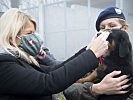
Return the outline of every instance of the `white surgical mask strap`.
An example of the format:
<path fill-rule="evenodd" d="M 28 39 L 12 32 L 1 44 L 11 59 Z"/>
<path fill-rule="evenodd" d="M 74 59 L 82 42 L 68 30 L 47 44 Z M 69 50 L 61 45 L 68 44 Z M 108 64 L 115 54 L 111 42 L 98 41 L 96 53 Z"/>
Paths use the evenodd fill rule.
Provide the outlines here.
<path fill-rule="evenodd" d="M 17 35 L 17 38 L 21 39 L 21 37 Z"/>

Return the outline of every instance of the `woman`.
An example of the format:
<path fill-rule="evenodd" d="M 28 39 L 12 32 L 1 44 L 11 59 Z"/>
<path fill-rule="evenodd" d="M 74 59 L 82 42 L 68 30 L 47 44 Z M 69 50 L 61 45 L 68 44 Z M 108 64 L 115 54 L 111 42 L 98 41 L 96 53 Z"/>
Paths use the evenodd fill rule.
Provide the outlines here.
<path fill-rule="evenodd" d="M 0 66 L 1 64 L 0 71 L 0 99 L 3 100 L 51 100 L 52 98 L 51 94 L 57 93 L 63 90 L 69 86 L 73 83 L 79 78 L 86 74 L 89 71 L 93 69 L 98 65 L 98 61 L 97 58 L 105 53 L 108 47 L 107 45 L 108 43 L 106 40 L 107 36 L 108 38 L 109 33 L 105 33 L 104 35 L 101 35 L 97 38 L 95 38 L 90 47 L 84 48 L 78 53 L 69 59 L 58 66 L 54 67 L 54 68 L 39 64 L 38 59 L 42 58 L 39 56 L 46 56 L 44 55 L 40 55 L 39 53 L 42 45 L 39 37 L 38 34 L 35 34 L 36 28 L 36 23 L 34 19 L 29 15 L 17 9 L 13 8 L 11 9 L 10 9 L 1 16 L 0 21 Z"/>
<path fill-rule="evenodd" d="M 124 31 L 128 31 L 128 25 L 126 21 L 126 19 L 123 13 L 122 14 L 122 10 L 116 7 L 111 7 L 107 8 L 99 14 L 99 15 L 96 22 L 96 27 L 97 31 L 107 29 L 120 29 Z M 133 90 L 132 93 L 127 99 L 128 100 L 132 100 L 133 98 Z M 124 89 L 126 88 L 122 86 L 123 90 Z"/>
<path fill-rule="evenodd" d="M 80 81 L 81 82 L 85 82 L 84 84 L 76 83 L 72 85 L 72 86 L 67 89 L 66 89 L 64 93 L 67 99 L 70 100 L 96 100 L 98 97 L 98 95 L 103 94 L 108 94 L 106 95 L 115 94 L 122 94 L 127 92 L 128 91 L 124 91 L 121 89 L 126 89 L 126 88 L 131 85 L 129 84 L 122 85 L 123 81 L 117 81 L 118 84 L 116 85 L 120 85 L 121 83 L 121 86 L 116 87 L 116 90 L 111 93 L 108 91 L 100 92 L 102 91 L 97 92 L 99 91 L 96 92 L 95 88 L 97 84 L 95 84 L 88 82 L 87 81 L 88 78 L 86 76 L 85 78 L 81 78 Z M 109 29 L 120 29 L 126 31 L 128 30 L 128 25 L 127 25 L 125 17 L 121 10 L 122 9 L 120 9 L 116 7 L 109 7 L 107 8 L 100 13 L 96 21 L 96 29 L 97 31 L 101 31 L 102 33 L 102 30 Z M 99 88 L 103 88 L 99 90 L 106 90 L 105 87 L 107 87 L 111 84 L 109 83 L 108 82 L 108 86 L 101 87 Z M 130 96 L 128 99 L 128 100 L 132 100 L 133 97 Z M 115 78 L 116 80 L 120 78 L 122 77 L 119 77 L 119 78 Z M 129 81 L 127 80 L 129 79 L 125 80 L 125 82 Z M 74 95 L 77 94 L 76 96 Z M 113 87 L 112 89 L 114 89 Z"/>

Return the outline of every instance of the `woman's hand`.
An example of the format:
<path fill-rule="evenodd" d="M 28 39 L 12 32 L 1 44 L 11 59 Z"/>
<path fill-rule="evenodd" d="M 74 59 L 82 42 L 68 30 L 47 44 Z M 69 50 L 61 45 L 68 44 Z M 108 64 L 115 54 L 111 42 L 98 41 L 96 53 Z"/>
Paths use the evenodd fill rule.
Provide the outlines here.
<path fill-rule="evenodd" d="M 96 34 L 92 39 L 89 45 L 87 46 L 86 50 L 90 49 L 91 50 L 92 50 L 94 54 L 95 54 L 97 58 L 103 55 L 103 53 L 104 55 L 108 48 L 108 41 L 105 40 L 108 38 L 108 37 L 110 33 L 108 32 L 102 32 L 97 38 Z"/>
<path fill-rule="evenodd" d="M 119 77 L 115 78 L 113 78 L 121 73 L 121 71 L 113 71 L 113 72 L 105 76 L 103 80 L 99 83 L 97 84 L 93 84 L 92 88 L 92 92 L 98 95 L 103 94 L 111 95 L 112 94 L 123 94 L 129 92 L 127 91 L 123 91 L 123 89 L 125 89 L 131 85 L 132 84 L 125 84 L 130 80 L 126 78 L 129 77 L 127 75 L 123 75 Z"/>

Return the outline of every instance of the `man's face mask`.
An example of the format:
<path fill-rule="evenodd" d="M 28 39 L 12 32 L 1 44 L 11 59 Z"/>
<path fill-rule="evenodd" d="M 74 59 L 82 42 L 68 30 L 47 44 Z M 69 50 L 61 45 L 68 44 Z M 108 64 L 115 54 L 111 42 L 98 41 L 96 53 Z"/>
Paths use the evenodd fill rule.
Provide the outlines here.
<path fill-rule="evenodd" d="M 24 51 L 33 56 L 37 56 L 37 53 L 38 55 L 42 45 L 42 39 L 41 39 L 39 34 L 37 33 L 32 33 L 27 35 L 21 36 L 22 37 L 16 36 L 20 39 L 21 39 L 19 46 L 19 47 L 23 48 Z"/>

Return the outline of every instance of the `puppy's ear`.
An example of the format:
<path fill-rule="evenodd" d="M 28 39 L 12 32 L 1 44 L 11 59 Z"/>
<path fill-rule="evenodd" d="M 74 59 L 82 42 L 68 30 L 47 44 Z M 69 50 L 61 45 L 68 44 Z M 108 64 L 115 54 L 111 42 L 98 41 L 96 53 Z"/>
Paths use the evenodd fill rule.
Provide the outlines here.
<path fill-rule="evenodd" d="M 128 39 L 127 36 L 124 34 L 122 34 L 122 37 L 120 42 L 119 51 L 119 56 L 123 58 L 124 57 L 128 54 L 130 53 L 129 41 L 129 37 Z"/>

